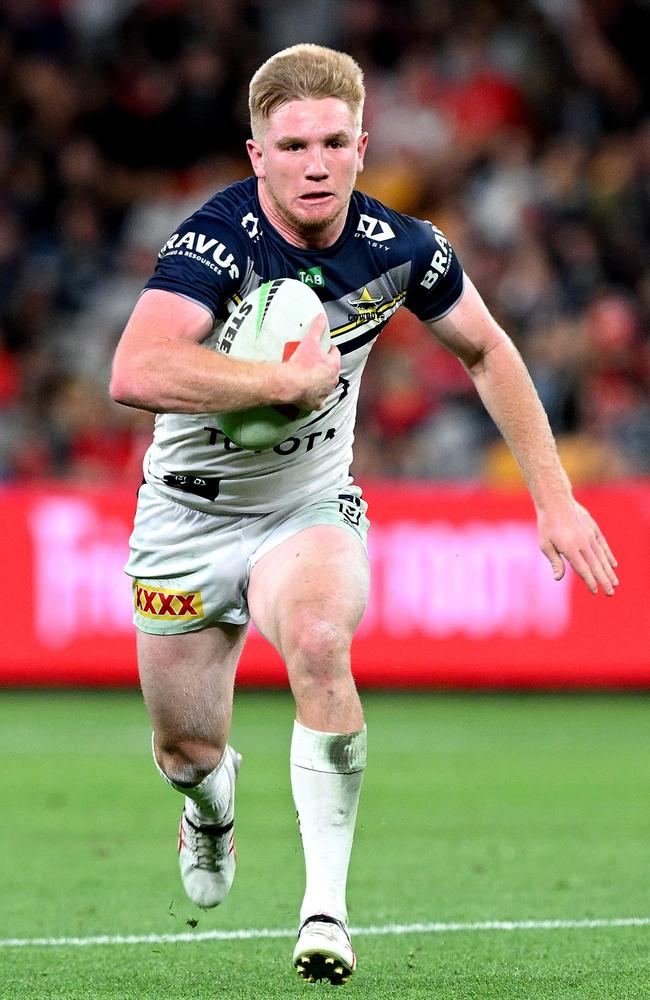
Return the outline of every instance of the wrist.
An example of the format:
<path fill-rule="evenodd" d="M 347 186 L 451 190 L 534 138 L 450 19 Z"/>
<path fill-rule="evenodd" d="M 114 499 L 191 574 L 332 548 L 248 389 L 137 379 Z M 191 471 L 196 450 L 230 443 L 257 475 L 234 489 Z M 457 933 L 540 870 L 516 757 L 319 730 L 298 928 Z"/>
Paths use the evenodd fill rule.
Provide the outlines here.
<path fill-rule="evenodd" d="M 537 490 L 531 490 L 531 493 L 536 511 L 539 516 L 544 515 L 560 507 L 575 503 L 569 479 L 565 474 L 558 482 L 551 484 L 546 483 Z"/>
<path fill-rule="evenodd" d="M 273 362 L 268 364 L 268 391 L 270 403 L 280 405 L 292 403 L 301 395 L 302 387 L 299 383 L 299 371 L 296 366 L 281 362 Z"/>

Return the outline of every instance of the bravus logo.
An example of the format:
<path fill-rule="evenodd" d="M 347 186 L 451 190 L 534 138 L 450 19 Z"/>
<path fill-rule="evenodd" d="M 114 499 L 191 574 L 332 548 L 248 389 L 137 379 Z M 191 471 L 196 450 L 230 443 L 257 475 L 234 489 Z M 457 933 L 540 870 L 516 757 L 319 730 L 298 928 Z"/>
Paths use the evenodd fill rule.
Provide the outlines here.
<path fill-rule="evenodd" d="M 427 272 L 419 284 L 429 291 L 436 284 L 439 279 L 447 274 L 451 264 L 451 250 L 449 242 L 442 232 L 435 226 L 429 222 L 434 235 L 437 246 L 433 254 Z"/>
<path fill-rule="evenodd" d="M 159 259 L 173 255 L 187 256 L 217 267 L 218 271 L 227 270 L 231 278 L 236 279 L 240 273 L 233 254 L 229 251 L 224 243 L 213 237 L 209 237 L 204 234 L 189 231 L 183 235 L 176 233 L 166 242 L 159 253 Z"/>

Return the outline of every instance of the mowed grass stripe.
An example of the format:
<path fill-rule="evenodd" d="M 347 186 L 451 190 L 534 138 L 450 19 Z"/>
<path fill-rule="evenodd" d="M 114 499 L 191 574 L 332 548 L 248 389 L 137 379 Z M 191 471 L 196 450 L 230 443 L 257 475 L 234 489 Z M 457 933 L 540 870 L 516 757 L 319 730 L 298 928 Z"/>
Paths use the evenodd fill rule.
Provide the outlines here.
<path fill-rule="evenodd" d="M 353 936 L 396 936 L 415 933 L 431 934 L 462 932 L 536 930 L 618 928 L 650 926 L 650 917 L 610 918 L 600 918 L 576 920 L 565 919 L 543 920 L 430 923 L 396 924 L 351 928 Z M 225 941 L 294 938 L 295 929 L 271 929 L 261 928 L 226 931 L 188 932 L 178 934 L 118 935 L 104 935 L 84 937 L 37 938 L 27 939 L 0 939 L 0 947 L 6 948 L 27 947 L 78 947 L 102 945 L 126 945 L 198 942 L 216 940 Z"/>

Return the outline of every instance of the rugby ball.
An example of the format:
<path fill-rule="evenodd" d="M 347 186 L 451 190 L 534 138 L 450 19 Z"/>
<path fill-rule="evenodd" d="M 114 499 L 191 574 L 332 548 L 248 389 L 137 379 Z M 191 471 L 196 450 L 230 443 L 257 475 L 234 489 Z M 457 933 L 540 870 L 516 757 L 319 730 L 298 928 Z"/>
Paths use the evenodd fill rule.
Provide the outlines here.
<path fill-rule="evenodd" d="M 242 300 L 230 316 L 221 331 L 215 346 L 217 350 L 234 358 L 264 362 L 287 362 L 317 315 L 326 315 L 323 306 L 315 292 L 299 280 L 286 278 L 265 282 Z M 299 428 L 309 414 L 292 404 L 263 406 L 241 411 L 219 413 L 215 415 L 218 426 L 228 438 L 240 447 L 251 450 L 263 450 L 271 448 L 283 441 Z M 329 325 L 325 326 L 320 345 L 327 351 L 330 345 Z"/>

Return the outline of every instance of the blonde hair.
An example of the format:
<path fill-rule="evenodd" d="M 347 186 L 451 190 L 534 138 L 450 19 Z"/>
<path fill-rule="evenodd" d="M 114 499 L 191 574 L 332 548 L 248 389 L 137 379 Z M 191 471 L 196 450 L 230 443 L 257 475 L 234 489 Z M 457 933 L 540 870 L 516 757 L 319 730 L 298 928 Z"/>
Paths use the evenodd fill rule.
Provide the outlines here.
<path fill-rule="evenodd" d="M 274 111 L 283 104 L 293 100 L 333 97 L 344 101 L 349 107 L 360 130 L 365 94 L 362 70 L 358 63 L 348 54 L 311 43 L 301 43 L 282 50 L 271 57 L 256 71 L 251 80 L 249 90 L 249 105 L 251 128 L 254 137 L 260 134 Z"/>

